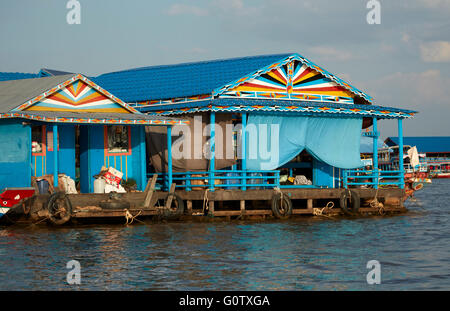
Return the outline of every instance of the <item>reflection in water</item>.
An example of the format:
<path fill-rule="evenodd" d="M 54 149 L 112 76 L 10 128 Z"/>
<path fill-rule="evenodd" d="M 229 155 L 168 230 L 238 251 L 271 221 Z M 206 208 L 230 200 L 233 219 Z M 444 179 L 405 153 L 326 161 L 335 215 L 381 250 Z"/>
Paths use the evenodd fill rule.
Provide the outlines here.
<path fill-rule="evenodd" d="M 85 226 L 69 228 L 32 227 L 0 227 L 0 290 L 88 289 L 115 290 L 122 289 L 161 290 L 347 290 L 450 289 L 449 247 L 450 235 L 448 224 L 450 210 L 448 206 L 450 181 L 438 180 L 417 194 L 417 201 L 409 203 L 410 213 L 404 216 L 351 219 L 335 219 L 305 218 L 287 221 L 259 222 L 187 223 L 180 222 L 130 226 Z M 66 263 L 74 258 L 81 263 L 81 286 L 66 285 Z M 382 285 L 370 286 L 366 284 L 367 262 L 374 259 L 381 263 L 382 275 Z"/>

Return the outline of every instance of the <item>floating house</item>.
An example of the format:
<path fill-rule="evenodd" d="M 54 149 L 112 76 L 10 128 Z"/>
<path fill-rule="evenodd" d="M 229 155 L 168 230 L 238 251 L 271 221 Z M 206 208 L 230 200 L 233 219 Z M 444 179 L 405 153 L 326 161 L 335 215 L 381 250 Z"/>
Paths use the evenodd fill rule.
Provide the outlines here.
<path fill-rule="evenodd" d="M 1 185 L 6 186 L 29 186 L 31 177 L 53 174 L 63 173 L 73 178 L 79 178 L 83 194 L 93 192 L 94 175 L 103 167 L 113 167 L 124 173 L 124 179 L 135 179 L 141 192 L 124 194 L 120 203 L 105 194 L 69 195 L 64 209 L 56 203 L 61 193 L 38 197 L 33 203 L 47 206 L 47 215 L 38 209 L 30 214 L 37 220 L 52 216 L 55 224 L 66 223 L 70 217 L 78 219 L 97 217 L 125 217 L 127 222 L 139 216 L 176 217 L 186 216 L 267 217 L 287 218 L 296 214 L 313 215 L 400 212 L 405 211 L 403 203 L 412 190 L 405 189 L 403 157 L 403 120 L 414 117 L 415 111 L 374 105 L 372 97 L 297 53 L 258 56 L 139 68 L 103 74 L 89 79 L 79 74 L 0 82 L 0 144 L 4 152 L 0 155 Z M 381 118 L 397 121 L 400 152 L 398 170 L 385 170 L 378 165 L 378 122 Z M 369 165 L 361 160 L 361 136 L 371 140 L 373 162 Z M 102 208 L 113 203 L 128 207 L 118 209 Z"/>
<path fill-rule="evenodd" d="M 379 134 L 376 122 L 381 119 L 393 119 L 398 121 L 399 137 L 402 137 L 402 120 L 413 117 L 414 111 L 373 105 L 372 97 L 336 76 L 299 54 L 294 53 L 258 56 L 139 68 L 103 74 L 93 79 L 97 84 L 115 94 L 137 110 L 151 116 L 176 116 L 194 120 L 197 115 L 202 117 L 203 126 L 209 124 L 209 157 L 201 164 L 186 161 L 174 166 L 174 179 L 180 189 L 191 190 L 192 183 L 207 176 L 207 180 L 203 186 L 195 183 L 197 188 L 202 186 L 212 191 L 219 189 L 267 189 L 275 187 L 286 188 L 340 188 L 359 183 L 354 180 L 353 171 L 364 166 L 360 157 L 360 138 L 365 128 L 364 136 L 377 141 Z M 225 132 L 225 124 L 241 124 L 240 136 L 238 144 L 215 136 L 218 127 L 223 127 L 221 132 Z M 217 158 L 217 150 L 239 149 L 234 159 Z M 378 169 L 376 156 L 372 168 L 376 175 L 372 182 L 376 188 L 384 173 Z M 402 172 L 397 172 L 397 179 L 384 180 L 385 183 L 403 186 Z M 276 154 L 276 158 L 267 160 L 264 154 L 255 152 L 262 147 L 270 149 L 270 154 Z M 261 125 L 278 127 L 278 133 L 268 131 L 265 135 Z M 157 171 L 165 175 L 164 165 L 156 165 Z M 296 182 L 284 182 L 287 174 L 288 180 L 296 180 L 296 176 L 304 176 Z M 378 143 L 374 143 L 372 152 L 377 154 Z M 250 129 L 256 129 L 256 135 L 250 136 Z M 152 160 L 158 163 L 165 159 Z M 162 152 L 148 151 L 160 155 Z M 234 177 L 238 182 L 230 182 Z"/>
<path fill-rule="evenodd" d="M 64 174 L 80 182 L 81 193 L 93 193 L 94 175 L 98 174 L 102 167 L 113 167 L 122 172 L 124 179 L 135 179 L 138 189 L 142 190 L 146 184 L 146 173 L 145 126 L 155 125 L 170 126 L 179 122 L 173 119 L 142 114 L 122 101 L 81 74 L 58 74 L 54 72 L 47 77 L 25 79 L 21 77 L 0 83 L 0 187 L 29 187 L 33 178 L 52 174 L 55 186 L 58 186 L 58 174 Z"/>

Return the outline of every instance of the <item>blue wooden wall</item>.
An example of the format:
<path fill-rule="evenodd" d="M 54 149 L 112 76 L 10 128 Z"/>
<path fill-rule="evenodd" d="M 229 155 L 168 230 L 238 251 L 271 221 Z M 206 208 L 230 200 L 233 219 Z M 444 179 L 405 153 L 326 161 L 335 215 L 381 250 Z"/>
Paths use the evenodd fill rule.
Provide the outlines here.
<path fill-rule="evenodd" d="M 314 158 L 313 161 L 313 185 L 322 187 L 335 188 L 340 188 L 340 183 L 339 179 L 342 174 L 342 170 L 329 165 L 325 163 Z"/>
<path fill-rule="evenodd" d="M 58 172 L 63 173 L 69 176 L 73 179 L 75 179 L 75 126 L 70 124 L 59 124 L 58 127 L 59 144 L 58 157 Z M 32 155 L 32 176 L 40 176 L 49 174 L 53 174 L 54 153 L 54 149 L 49 150 L 50 145 L 48 141 L 49 133 L 52 138 L 53 129 L 51 124 L 47 124 L 46 127 L 45 134 L 46 138 L 45 151 L 44 155 Z"/>
<path fill-rule="evenodd" d="M 131 155 L 107 155 L 105 148 L 104 126 L 100 125 L 81 126 L 80 141 L 80 158 L 81 164 L 80 168 L 81 174 L 81 192 L 86 193 L 94 191 L 93 185 L 95 180 L 93 176 L 99 173 L 102 167 L 113 167 L 123 173 L 123 179 L 134 179 L 137 183 L 139 191 L 146 187 L 142 181 L 146 174 L 146 166 L 141 164 L 141 152 L 145 152 L 145 144 L 141 145 L 142 137 L 146 137 L 139 132 L 144 131 L 144 126 L 130 126 L 131 132 Z"/>
<path fill-rule="evenodd" d="M 22 121 L 14 120 L 2 120 L 0 123 L 0 189 L 8 187 L 23 187 L 30 186 L 31 182 L 31 172 L 30 168 L 31 162 L 31 127 L 22 125 Z"/>

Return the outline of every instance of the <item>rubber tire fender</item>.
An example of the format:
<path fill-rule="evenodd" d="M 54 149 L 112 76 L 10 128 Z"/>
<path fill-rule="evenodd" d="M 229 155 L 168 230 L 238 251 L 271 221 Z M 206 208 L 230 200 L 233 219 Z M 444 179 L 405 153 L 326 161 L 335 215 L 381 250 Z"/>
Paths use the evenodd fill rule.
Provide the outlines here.
<path fill-rule="evenodd" d="M 272 196 L 271 208 L 273 213 L 276 218 L 281 219 L 289 219 L 292 214 L 293 207 L 292 206 L 292 202 L 288 195 L 279 193 L 277 193 Z M 280 205 L 282 199 L 283 203 L 284 211 L 281 211 Z"/>
<path fill-rule="evenodd" d="M 359 194 L 355 191 L 347 189 L 341 193 L 340 198 L 340 207 L 345 214 L 349 215 L 353 215 L 357 213 L 358 213 L 360 206 L 360 198 Z M 350 210 L 348 207 L 348 201 L 350 201 L 350 202 L 352 206 Z"/>
<path fill-rule="evenodd" d="M 177 204 L 176 209 L 169 208 L 171 209 L 165 209 L 163 210 L 163 214 L 162 216 L 167 219 L 171 218 L 169 219 L 177 218 L 183 215 L 185 209 L 184 202 L 179 196 L 175 194 L 170 194 L 173 196 L 172 203 L 173 204 L 175 200 L 176 204 Z M 169 194 L 164 201 L 164 202 L 168 202 L 167 201 Z"/>
<path fill-rule="evenodd" d="M 99 205 L 102 209 L 121 209 L 121 210 L 130 208 L 130 203 L 126 201 L 120 200 L 110 200 L 108 201 L 100 202 Z"/>
<path fill-rule="evenodd" d="M 70 220 L 72 212 L 72 205 L 68 196 L 63 192 L 56 192 L 52 194 L 51 194 L 47 202 L 47 209 L 50 215 L 48 218 L 50 222 L 54 225 L 62 225 L 66 223 Z M 55 217 L 54 204 L 59 200 L 63 200 L 64 202 L 64 206 L 66 210 L 65 216 L 61 218 L 59 218 Z"/>

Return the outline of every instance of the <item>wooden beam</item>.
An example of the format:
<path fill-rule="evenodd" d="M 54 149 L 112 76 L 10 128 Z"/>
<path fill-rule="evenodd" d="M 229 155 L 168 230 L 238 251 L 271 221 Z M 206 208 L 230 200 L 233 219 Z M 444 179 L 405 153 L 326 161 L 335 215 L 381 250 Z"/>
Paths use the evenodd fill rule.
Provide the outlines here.
<path fill-rule="evenodd" d="M 313 210 L 313 201 L 312 199 L 308 199 L 307 202 L 307 209 L 312 212 Z"/>
<path fill-rule="evenodd" d="M 152 177 L 152 179 L 148 181 L 147 185 L 144 192 L 145 194 L 145 198 L 143 206 L 144 208 L 148 208 L 150 207 L 150 203 L 153 196 L 158 175 L 156 174 L 155 173 Z"/>
<path fill-rule="evenodd" d="M 176 184 L 174 183 L 172 183 L 167 199 L 165 206 L 166 209 L 169 209 L 171 206 L 175 190 Z"/>
<path fill-rule="evenodd" d="M 240 212 L 243 217 L 246 213 L 245 206 L 245 200 L 241 200 L 240 203 Z"/>

